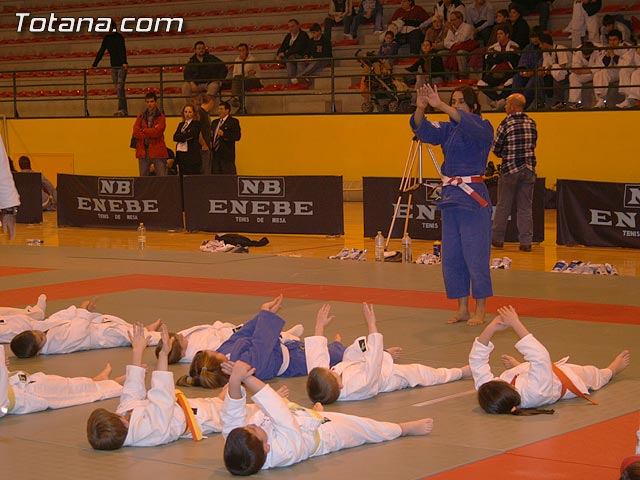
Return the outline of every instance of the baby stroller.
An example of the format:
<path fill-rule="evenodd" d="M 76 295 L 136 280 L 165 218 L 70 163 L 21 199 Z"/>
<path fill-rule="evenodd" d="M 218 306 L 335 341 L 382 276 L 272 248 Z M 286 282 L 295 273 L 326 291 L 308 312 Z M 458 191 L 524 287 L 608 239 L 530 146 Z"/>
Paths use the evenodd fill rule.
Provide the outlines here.
<path fill-rule="evenodd" d="M 392 67 L 387 59 L 376 56 L 375 52 L 369 52 L 364 56 L 359 56 L 360 50 L 358 50 L 355 55 L 362 67 L 364 75 L 362 76 L 360 84 L 360 89 L 365 100 L 362 104 L 362 111 L 365 113 L 372 113 L 375 109 L 379 112 L 400 112 L 407 113 L 411 111 L 411 96 L 409 92 L 409 88 L 403 80 L 394 78 L 392 74 Z"/>

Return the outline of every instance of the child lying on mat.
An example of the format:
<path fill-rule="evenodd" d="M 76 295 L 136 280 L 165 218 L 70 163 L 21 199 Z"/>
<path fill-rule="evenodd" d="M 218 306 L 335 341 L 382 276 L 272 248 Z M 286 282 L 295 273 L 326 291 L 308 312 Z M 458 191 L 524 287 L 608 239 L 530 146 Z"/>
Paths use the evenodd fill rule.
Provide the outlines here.
<path fill-rule="evenodd" d="M 42 321 L 45 319 L 46 303 L 46 295 L 40 295 L 35 306 L 28 306 L 24 308 L 0 307 L 0 343 L 8 343 L 19 333 L 31 329 L 35 329 L 43 325 Z"/>

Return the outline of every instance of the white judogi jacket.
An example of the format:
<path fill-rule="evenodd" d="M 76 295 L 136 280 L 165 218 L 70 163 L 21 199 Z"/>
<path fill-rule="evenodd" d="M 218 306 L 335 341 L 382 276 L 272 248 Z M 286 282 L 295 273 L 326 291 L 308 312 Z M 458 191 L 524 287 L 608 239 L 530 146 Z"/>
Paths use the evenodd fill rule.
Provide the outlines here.
<path fill-rule="evenodd" d="M 190 363 L 198 351 L 205 350 L 215 350 L 233 334 L 237 326 L 230 323 L 217 321 L 212 324 L 199 325 L 178 332 L 188 340 L 188 345 L 183 357 L 180 360 L 181 363 Z"/>
<path fill-rule="evenodd" d="M 130 345 L 129 334 L 133 326 L 121 318 L 110 315 L 105 315 L 72 306 L 64 310 L 57 312 L 47 320 L 56 324 L 47 330 L 47 339 L 44 346 L 40 352 L 42 354 L 61 354 L 85 350 L 120 347 Z M 150 338 L 150 345 L 157 345 L 160 338 L 160 332 L 145 332 Z"/>
<path fill-rule="evenodd" d="M 530 333 L 518 341 L 515 345 L 516 349 L 523 355 L 526 361 L 515 367 L 505 371 L 498 377 L 493 376 L 489 363 L 489 357 L 495 346 L 491 342 L 486 346 L 475 339 L 470 353 L 469 360 L 476 390 L 485 383 L 492 380 L 502 380 L 508 383 L 517 375 L 514 386 L 521 396 L 521 408 L 532 408 L 553 403 L 559 400 L 562 389 L 562 385 L 559 379 L 553 373 L 549 351 Z M 555 363 L 571 380 L 581 392 L 588 394 L 589 390 L 583 379 L 576 375 L 566 362 L 570 357 L 566 357 Z M 567 390 L 563 398 L 575 398 L 574 394 Z"/>
<path fill-rule="evenodd" d="M 32 375 L 22 371 L 9 373 L 4 361 L 4 347 L 0 345 L 0 418 L 6 414 L 26 414 L 50 409 L 56 409 L 93 402 L 118 396 L 122 391 L 122 386 L 113 380 L 95 381 L 85 377 L 69 378 L 46 374 L 39 372 Z M 13 408 L 10 407 L 9 387 L 12 389 L 14 400 Z"/>
<path fill-rule="evenodd" d="M 26 330 L 37 329 L 41 328 L 41 321 L 45 319 L 46 299 L 46 295 L 40 295 L 37 305 L 32 306 L 28 306 L 24 308 L 0 307 L 0 343 L 8 343 L 12 340 L 14 336 Z"/>

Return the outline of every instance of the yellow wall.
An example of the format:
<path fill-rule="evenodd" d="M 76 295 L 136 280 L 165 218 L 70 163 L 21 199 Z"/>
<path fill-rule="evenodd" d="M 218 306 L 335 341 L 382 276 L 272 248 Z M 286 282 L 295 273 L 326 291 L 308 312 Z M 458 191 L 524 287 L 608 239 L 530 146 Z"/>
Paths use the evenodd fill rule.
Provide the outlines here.
<path fill-rule="evenodd" d="M 250 175 L 297 175 L 312 174 L 342 175 L 346 181 L 360 181 L 362 176 L 401 176 L 412 136 L 408 126 L 408 115 L 321 115 L 317 116 L 278 116 L 240 118 L 243 136 L 237 148 L 238 173 Z M 557 178 L 621 182 L 640 182 L 640 164 L 638 150 L 640 111 L 605 111 L 601 112 L 571 112 L 530 114 L 538 122 L 539 140 L 537 154 L 539 175 L 547 177 L 547 185 L 552 186 Z M 138 170 L 133 150 L 128 147 L 134 118 L 89 119 L 8 119 L 8 148 L 14 161 L 23 153 L 37 158 L 45 174 L 55 183 L 56 159 L 61 159 L 57 171 L 67 172 L 71 167 L 76 174 L 126 176 L 136 175 Z M 178 117 L 167 120 L 166 142 L 170 148 L 176 145 L 170 140 L 179 122 Z M 425 176 L 434 176 L 433 167 L 428 156 L 424 160 Z M 496 127 L 504 114 L 484 114 Z M 435 148 L 436 156 L 441 157 L 440 148 Z M 440 115 L 433 115 L 434 119 L 446 119 Z"/>

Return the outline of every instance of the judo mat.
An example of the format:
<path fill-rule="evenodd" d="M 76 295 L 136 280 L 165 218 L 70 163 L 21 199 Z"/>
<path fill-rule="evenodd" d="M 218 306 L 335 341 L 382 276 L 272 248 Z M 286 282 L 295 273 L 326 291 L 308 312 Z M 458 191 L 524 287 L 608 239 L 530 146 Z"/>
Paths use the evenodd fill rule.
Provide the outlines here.
<path fill-rule="evenodd" d="M 594 406 L 578 398 L 554 404 L 555 414 L 530 417 L 485 414 L 479 408 L 471 378 L 432 387 L 409 389 L 380 395 L 370 400 L 332 404 L 326 409 L 396 422 L 426 417 L 435 418 L 434 432 L 429 436 L 404 438 L 381 444 L 367 445 L 308 460 L 295 466 L 259 472 L 260 477 L 294 479 L 461 479 L 617 479 L 620 460 L 634 452 L 640 419 L 640 300 L 640 278 L 590 276 L 494 269 L 492 273 L 495 296 L 487 302 L 492 315 L 500 305 L 513 304 L 530 331 L 548 348 L 554 361 L 569 354 L 571 363 L 605 366 L 624 348 L 632 350 L 632 364 L 608 385 L 591 396 L 601 404 Z M 286 328 L 302 322 L 306 334 L 312 334 L 317 309 L 330 302 L 335 319 L 325 332 L 330 339 L 338 332 L 346 345 L 366 332 L 361 302 L 373 303 L 385 346 L 402 346 L 405 352 L 398 363 L 421 363 L 435 367 L 465 366 L 472 341 L 484 328 L 445 323 L 456 303 L 445 298 L 440 266 L 347 262 L 268 255 L 209 255 L 198 252 L 110 250 L 95 249 L 3 246 L 0 261 L 0 306 L 32 305 L 41 293 L 47 294 L 47 315 L 88 298 L 98 296 L 96 311 L 147 324 L 160 317 L 174 331 L 218 320 L 241 324 L 254 316 L 262 303 L 282 293 L 285 301 L 279 314 L 287 321 Z M 86 418 L 96 408 L 116 409 L 118 398 L 91 404 L 25 415 L 8 415 L 0 419 L 0 461 L 4 478 L 20 479 L 45 478 L 49 480 L 83 478 L 119 480 L 133 478 L 167 479 L 180 478 L 199 479 L 230 478 L 222 462 L 223 438 L 217 433 L 198 443 L 185 439 L 155 448 L 126 448 L 111 452 L 93 451 L 85 438 Z M 11 357 L 10 369 L 70 376 L 94 376 L 110 361 L 114 376 L 122 374 L 131 356 L 129 347 L 21 359 Z M 512 331 L 497 333 L 491 365 L 496 376 L 504 369 L 499 357 L 503 352 L 520 358 L 513 345 L 518 339 Z M 310 407 L 304 388 L 305 378 L 270 380 L 272 386 L 288 385 L 294 402 Z M 183 388 L 187 397 L 209 397 L 219 392 L 197 388 Z M 187 372 L 188 363 L 170 366 L 176 377 Z M 144 353 L 150 370 L 156 365 L 152 347 Z"/>

